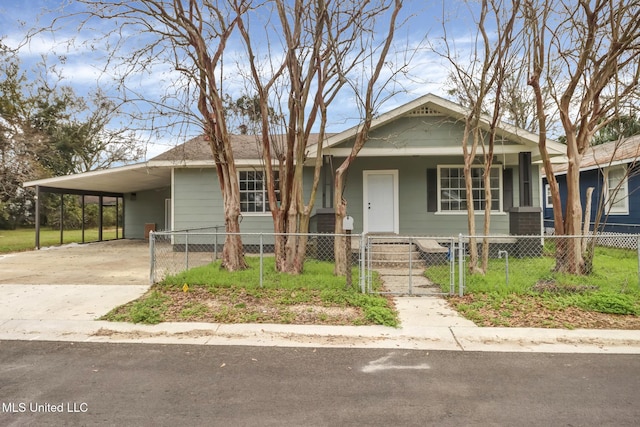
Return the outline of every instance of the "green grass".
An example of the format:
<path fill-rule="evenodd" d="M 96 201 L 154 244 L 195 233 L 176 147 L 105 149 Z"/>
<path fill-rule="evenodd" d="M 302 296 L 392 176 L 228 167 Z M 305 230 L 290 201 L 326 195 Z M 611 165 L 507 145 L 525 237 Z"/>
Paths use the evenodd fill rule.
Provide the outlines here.
<path fill-rule="evenodd" d="M 562 309 L 568 307 L 577 307 L 587 311 L 615 314 L 640 315 L 640 287 L 638 283 L 638 256 L 636 251 L 611 248 L 596 247 L 592 273 L 588 275 L 575 275 L 554 272 L 555 258 L 550 255 L 536 258 L 509 258 L 509 269 L 508 284 L 506 277 L 506 263 L 504 259 L 491 259 L 486 274 L 466 274 L 465 294 L 485 295 L 484 304 L 494 304 L 498 307 L 518 295 L 536 296 L 548 306 Z M 427 269 L 425 273 L 430 280 L 439 283 L 444 292 L 449 290 L 448 281 L 439 280 L 448 270 L 449 266 L 435 266 Z M 458 272 L 456 268 L 455 280 L 458 284 Z"/>
<path fill-rule="evenodd" d="M 20 251 L 31 250 L 35 248 L 35 228 L 23 228 L 14 230 L 0 230 L 0 253 L 18 252 Z M 41 247 L 60 245 L 60 229 L 41 228 L 40 237 L 40 243 Z M 82 230 L 64 230 L 63 235 L 63 244 L 76 243 L 82 242 Z M 93 229 L 85 229 L 85 242 L 98 241 L 98 228 Z M 103 240 L 116 239 L 116 228 L 103 229 L 103 231 Z M 119 228 L 118 236 L 122 237 L 122 227 Z"/>
<path fill-rule="evenodd" d="M 219 262 L 191 269 L 175 275 L 167 277 L 161 282 L 162 286 L 179 289 L 187 282 L 190 286 L 196 285 L 210 287 L 233 287 L 241 285 L 244 289 L 256 289 L 260 287 L 259 272 L 259 257 L 246 257 L 246 261 L 249 266 L 246 270 L 231 273 L 221 268 Z M 345 287 L 345 281 L 344 277 L 333 276 L 333 263 L 311 260 L 307 260 L 304 265 L 304 272 L 301 276 L 275 272 L 274 257 L 264 257 L 263 289 L 300 289 L 302 280 L 305 289 L 340 289 Z M 353 267 L 352 272 L 352 281 L 354 285 L 358 283 L 357 268 Z"/>
<path fill-rule="evenodd" d="M 361 294 L 355 286 L 345 290 L 345 278 L 333 276 L 333 263 L 311 260 L 306 260 L 303 274 L 297 275 L 275 272 L 273 257 L 264 257 L 264 279 L 261 287 L 259 277 L 259 258 L 247 256 L 248 270 L 231 273 L 223 269 L 216 263 L 194 268 L 176 275 L 166 277 L 162 282 L 154 285 L 152 292 L 135 301 L 115 309 L 105 316 L 103 320 L 155 323 L 166 321 L 169 316 L 167 311 L 175 298 L 176 303 L 171 309 L 171 313 L 180 313 L 168 319 L 174 321 L 212 321 L 226 323 L 266 322 L 292 323 L 294 316 L 291 310 L 295 305 L 339 308 L 337 309 L 358 308 L 363 315 L 352 324 L 376 324 L 395 327 L 399 324 L 397 313 L 389 299 L 378 295 Z M 225 303 L 215 310 L 197 300 L 192 299 L 185 303 L 178 303 L 184 296 L 183 285 L 188 284 L 188 292 L 203 298 L 217 298 Z M 261 315 L 262 311 L 276 311 L 280 313 L 274 318 Z M 353 283 L 357 283 L 358 271 L 356 267 L 352 271 Z M 328 316 L 320 313 L 319 318 L 324 321 Z M 263 308 L 258 311 L 253 310 L 256 305 Z"/>

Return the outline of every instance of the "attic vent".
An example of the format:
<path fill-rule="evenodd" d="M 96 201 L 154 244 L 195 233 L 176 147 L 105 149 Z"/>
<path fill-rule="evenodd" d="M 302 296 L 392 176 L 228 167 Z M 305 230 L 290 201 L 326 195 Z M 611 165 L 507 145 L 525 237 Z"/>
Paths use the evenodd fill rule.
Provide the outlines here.
<path fill-rule="evenodd" d="M 410 116 L 440 116 L 443 114 L 426 106 L 424 106 L 414 110 L 407 114 Z"/>

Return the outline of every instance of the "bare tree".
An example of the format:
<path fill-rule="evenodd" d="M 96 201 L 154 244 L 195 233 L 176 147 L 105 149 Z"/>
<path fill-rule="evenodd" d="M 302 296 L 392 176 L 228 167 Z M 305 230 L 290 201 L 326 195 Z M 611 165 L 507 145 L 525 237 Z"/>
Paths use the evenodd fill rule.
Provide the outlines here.
<path fill-rule="evenodd" d="M 239 231 L 240 203 L 238 178 L 231 144 L 225 118 L 222 64 L 225 49 L 242 14 L 246 13 L 250 6 L 249 1 L 235 0 L 211 3 L 192 0 L 143 0 L 135 2 L 90 0 L 80 0 L 88 7 L 80 13 L 85 17 L 82 22 L 81 29 L 90 28 L 94 18 L 112 23 L 112 30 L 103 36 L 106 41 L 112 43 L 109 61 L 120 65 L 122 81 L 126 83 L 127 78 L 148 72 L 154 65 L 169 64 L 178 74 L 171 86 L 175 91 L 173 100 L 179 103 L 173 107 L 142 94 L 127 92 L 127 102 L 139 96 L 140 100 L 154 103 L 166 113 L 167 108 L 181 115 L 183 120 L 193 120 L 199 123 L 210 146 L 215 163 L 220 187 L 223 197 L 226 235 L 221 263 L 225 268 L 232 271 L 246 268 Z M 137 44 L 130 44 L 131 37 L 136 37 Z"/>
<path fill-rule="evenodd" d="M 357 3 L 331 0 L 295 1 L 274 0 L 269 2 L 277 19 L 267 29 L 263 46 L 270 60 L 265 64 L 260 63 L 254 35 L 249 32 L 250 21 L 238 23 L 247 49 L 252 83 L 261 101 L 262 129 L 261 145 L 270 207 L 274 222 L 276 261 L 276 269 L 297 274 L 302 271 L 306 250 L 308 228 L 315 201 L 322 165 L 322 148 L 326 133 L 328 107 L 350 81 L 352 71 L 365 65 L 369 52 L 361 47 L 371 44 L 376 21 L 391 8 L 389 0 L 367 0 Z M 304 195 L 304 167 L 309 149 L 314 143 L 316 147 L 315 158 L 311 159 L 314 169 L 310 192 L 306 201 Z M 281 100 L 284 106 L 279 116 L 283 118 L 282 127 L 274 127 L 268 106 L 276 100 Z M 268 34 L 278 33 L 279 43 L 272 42 Z M 401 1 L 395 1 L 395 8 L 400 9 Z M 315 129 L 315 138 L 310 137 Z M 394 8 L 393 21 L 397 13 Z"/>
<path fill-rule="evenodd" d="M 640 21 L 638 17 L 638 0 L 553 1 L 547 0 L 528 0 L 522 3 L 529 46 L 529 83 L 535 94 L 540 146 L 554 207 L 561 207 L 559 189 L 546 145 L 548 108 L 543 104 L 543 90 L 548 89 L 554 101 L 553 108 L 557 109 L 566 138 L 568 167 L 567 174 L 567 200 L 564 214 L 559 208 L 554 209 L 554 226 L 556 235 L 577 235 L 581 233 L 583 216 L 580 192 L 580 167 L 582 159 L 596 132 L 618 116 L 620 109 L 636 101 L 639 95 L 640 67 Z M 581 243 L 577 238 L 558 241 L 556 270 L 579 274 L 588 273 L 590 263 L 585 261 Z"/>
<path fill-rule="evenodd" d="M 468 264 L 471 272 L 485 272 L 488 266 L 489 242 L 486 236 L 483 241 L 482 267 L 478 265 L 479 257 L 476 239 L 476 223 L 475 216 L 476 206 L 484 210 L 484 220 L 483 235 L 488 236 L 490 232 L 492 201 L 491 171 L 493 164 L 493 157 L 498 127 L 504 114 L 502 106 L 505 101 L 506 88 L 510 75 L 516 68 L 517 37 L 513 34 L 519 11 L 519 0 L 513 1 L 508 7 L 499 0 L 481 0 L 476 37 L 468 60 L 461 60 L 448 37 L 446 23 L 443 24 L 443 40 L 444 51 L 440 53 L 452 67 L 451 79 L 454 93 L 461 104 L 467 108 L 462 139 L 468 230 L 470 235 L 469 248 L 470 259 Z M 473 182 L 476 158 L 480 149 L 482 156 L 482 178 L 484 189 L 484 200 L 474 199 Z M 468 8 L 472 9 L 474 5 L 467 3 Z"/>
<path fill-rule="evenodd" d="M 393 5 L 385 37 L 379 48 L 372 48 L 372 52 L 377 52 L 377 60 L 372 53 L 371 58 L 375 65 L 370 75 L 364 81 L 366 87 L 363 97 L 356 91 L 356 97 L 362 118 L 355 136 L 355 140 L 350 153 L 336 170 L 334 181 L 335 234 L 343 234 L 343 220 L 347 213 L 347 202 L 343 197 L 345 178 L 349 168 L 367 141 L 376 110 L 384 99 L 380 96 L 386 84 L 378 85 L 383 69 L 387 63 L 387 59 L 395 34 L 398 16 L 403 4 L 401 0 L 396 0 Z M 348 267 L 347 257 L 349 255 L 344 249 L 344 238 L 336 238 L 334 242 L 335 265 L 333 274 L 340 275 L 346 275 L 351 274 Z M 391 70 L 391 78 L 404 68 L 405 63 L 398 70 Z"/>

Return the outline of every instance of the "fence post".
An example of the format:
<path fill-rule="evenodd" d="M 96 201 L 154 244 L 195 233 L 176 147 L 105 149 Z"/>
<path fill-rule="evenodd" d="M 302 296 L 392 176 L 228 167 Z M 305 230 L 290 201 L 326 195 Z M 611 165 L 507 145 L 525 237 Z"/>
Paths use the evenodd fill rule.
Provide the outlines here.
<path fill-rule="evenodd" d="M 371 248 L 370 249 L 371 241 L 371 236 L 367 236 L 366 239 L 367 261 L 367 274 L 368 288 L 368 292 L 371 293 L 372 291 L 372 283 L 373 277 L 372 273 Z"/>
<path fill-rule="evenodd" d="M 218 232 L 219 226 L 215 226 L 215 233 L 214 252 L 214 261 L 217 261 L 218 251 L 217 246 L 218 248 Z"/>
<path fill-rule="evenodd" d="M 186 230 L 185 235 L 185 271 L 189 269 L 189 259 L 188 244 L 188 240 L 189 232 L 190 231 Z"/>
<path fill-rule="evenodd" d="M 350 289 L 352 285 L 351 256 L 352 258 L 351 249 L 351 230 L 345 230 L 346 235 L 345 238 L 345 242 L 346 274 L 346 278 L 345 276 L 346 282 L 345 289 Z"/>
<path fill-rule="evenodd" d="M 150 283 L 152 286 L 155 282 L 155 234 L 152 230 L 149 233 L 149 246 L 150 268 Z"/>
<path fill-rule="evenodd" d="M 456 256 L 455 239 L 451 238 L 449 245 L 450 267 L 450 289 L 449 294 L 454 296 L 455 290 L 455 266 Z"/>
<path fill-rule="evenodd" d="M 412 274 L 413 274 L 412 270 L 413 264 L 412 266 L 413 250 L 413 238 L 411 237 L 410 236 L 408 245 L 409 249 L 409 295 L 413 295 L 412 288 Z"/>
<path fill-rule="evenodd" d="M 264 260 L 263 253 L 263 235 L 264 234 L 260 233 L 260 249 L 259 276 L 259 285 L 261 289 L 263 286 L 263 258 Z"/>
<path fill-rule="evenodd" d="M 458 285 L 459 295 L 461 298 L 464 294 L 464 266 L 463 266 L 465 255 L 464 256 L 463 238 L 460 232 L 458 240 L 458 247 L 459 253 L 458 257 L 459 267 L 459 272 Z"/>
<path fill-rule="evenodd" d="M 637 239 L 637 244 L 638 266 L 638 282 L 640 288 L 640 236 L 638 236 Z"/>
<path fill-rule="evenodd" d="M 366 289 L 365 288 L 365 276 L 366 272 L 365 263 L 365 244 L 364 237 L 365 239 L 364 233 L 361 233 L 359 238 L 360 250 L 360 278 L 359 276 L 361 293 L 365 293 Z"/>

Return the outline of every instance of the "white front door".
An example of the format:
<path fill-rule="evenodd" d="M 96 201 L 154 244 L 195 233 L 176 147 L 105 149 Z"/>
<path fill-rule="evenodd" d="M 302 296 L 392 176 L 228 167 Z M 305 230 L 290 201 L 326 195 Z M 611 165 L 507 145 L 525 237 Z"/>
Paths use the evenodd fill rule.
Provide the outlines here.
<path fill-rule="evenodd" d="M 398 219 L 398 174 L 397 170 L 382 170 L 380 171 L 364 171 L 364 231 L 370 233 L 398 233 L 399 224 Z"/>

